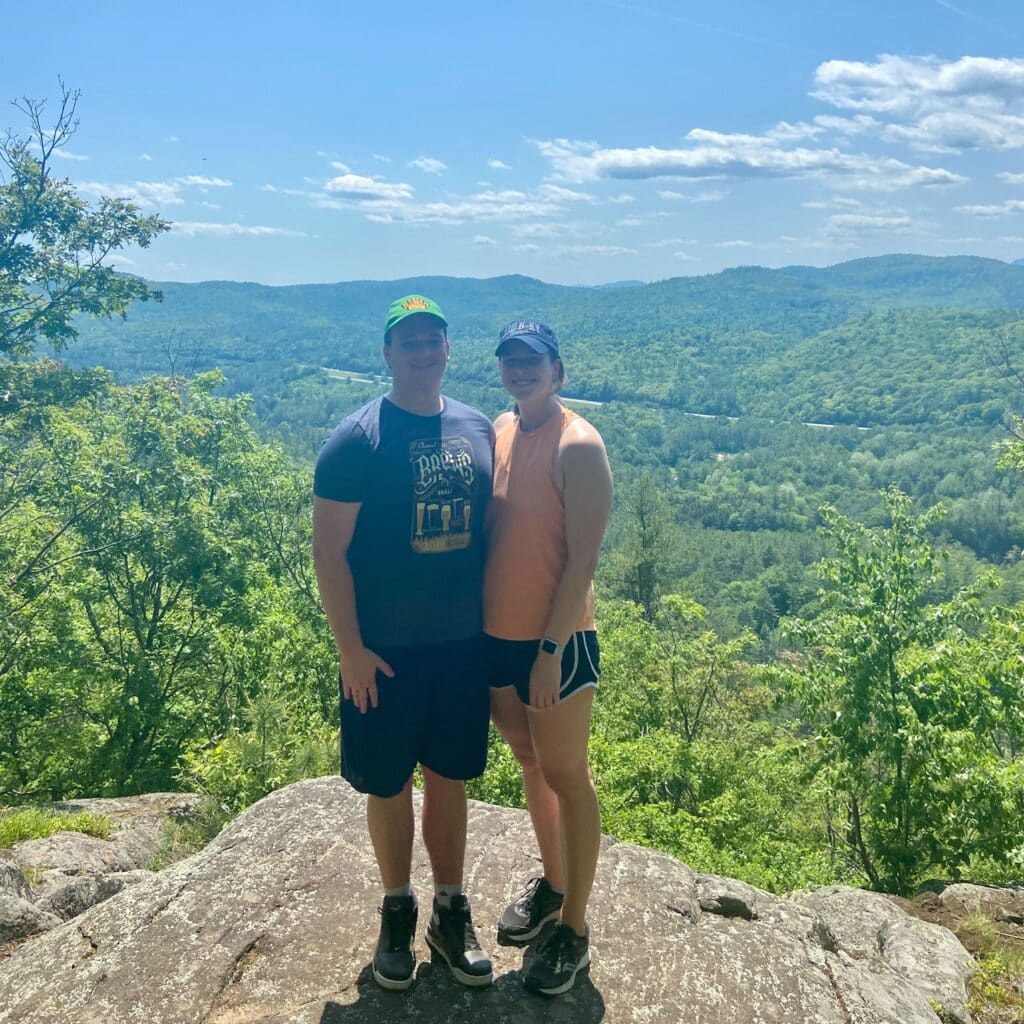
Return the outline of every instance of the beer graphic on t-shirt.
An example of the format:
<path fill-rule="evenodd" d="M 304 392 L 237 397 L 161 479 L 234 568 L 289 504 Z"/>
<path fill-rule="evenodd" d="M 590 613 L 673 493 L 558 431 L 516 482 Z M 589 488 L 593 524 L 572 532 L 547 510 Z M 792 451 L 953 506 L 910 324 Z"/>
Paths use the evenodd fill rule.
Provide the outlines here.
<path fill-rule="evenodd" d="M 439 553 L 469 547 L 472 534 L 472 495 L 474 479 L 473 453 L 469 440 L 459 437 L 416 440 L 410 443 L 409 456 L 413 468 L 414 496 L 411 545 L 419 553 Z"/>

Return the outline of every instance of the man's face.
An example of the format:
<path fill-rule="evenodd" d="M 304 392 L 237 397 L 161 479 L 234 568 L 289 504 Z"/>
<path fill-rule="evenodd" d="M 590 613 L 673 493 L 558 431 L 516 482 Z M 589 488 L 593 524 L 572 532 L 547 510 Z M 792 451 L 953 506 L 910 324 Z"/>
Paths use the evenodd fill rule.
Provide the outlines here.
<path fill-rule="evenodd" d="M 384 358 L 390 367 L 394 383 L 399 387 L 410 387 L 419 390 L 429 390 L 437 388 L 448 362 L 449 348 L 444 325 L 431 314 L 419 313 L 401 320 L 390 332 L 390 344 L 383 346 Z"/>

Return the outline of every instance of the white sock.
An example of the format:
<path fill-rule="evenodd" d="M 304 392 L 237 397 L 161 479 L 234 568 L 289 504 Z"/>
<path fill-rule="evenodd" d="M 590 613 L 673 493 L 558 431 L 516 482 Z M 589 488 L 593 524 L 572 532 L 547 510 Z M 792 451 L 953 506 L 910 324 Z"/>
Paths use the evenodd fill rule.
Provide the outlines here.
<path fill-rule="evenodd" d="M 450 907 L 451 903 L 451 899 L 454 895 L 461 894 L 463 890 L 462 883 L 446 884 L 435 884 L 434 888 L 435 898 L 440 906 L 446 907 Z"/>
<path fill-rule="evenodd" d="M 395 898 L 410 896 L 412 892 L 410 884 L 407 883 L 406 885 L 391 889 L 384 889 L 384 897 L 397 897 Z"/>

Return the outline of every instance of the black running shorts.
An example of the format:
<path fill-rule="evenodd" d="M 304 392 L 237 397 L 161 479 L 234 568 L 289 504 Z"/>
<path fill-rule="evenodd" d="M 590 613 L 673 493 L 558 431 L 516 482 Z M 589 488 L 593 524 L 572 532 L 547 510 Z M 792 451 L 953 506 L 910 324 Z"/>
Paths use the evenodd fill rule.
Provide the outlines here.
<path fill-rule="evenodd" d="M 361 713 L 353 701 L 345 699 L 339 683 L 341 732 L 341 773 L 357 791 L 383 797 L 398 795 L 418 763 L 449 779 L 464 780 L 482 775 L 486 765 L 489 717 L 489 691 L 485 674 L 483 637 L 479 636 L 440 644 L 374 649 L 396 673 L 393 678 L 377 673 L 378 706 Z"/>
<path fill-rule="evenodd" d="M 526 641 L 507 640 L 485 635 L 487 654 L 487 678 L 492 689 L 513 685 L 523 704 L 530 704 L 529 682 L 533 664 L 537 657 L 551 657 L 539 654 L 539 639 Z M 596 687 L 600 673 L 600 654 L 596 631 L 589 630 L 574 633 L 570 638 L 562 655 L 560 701 L 585 687 Z"/>

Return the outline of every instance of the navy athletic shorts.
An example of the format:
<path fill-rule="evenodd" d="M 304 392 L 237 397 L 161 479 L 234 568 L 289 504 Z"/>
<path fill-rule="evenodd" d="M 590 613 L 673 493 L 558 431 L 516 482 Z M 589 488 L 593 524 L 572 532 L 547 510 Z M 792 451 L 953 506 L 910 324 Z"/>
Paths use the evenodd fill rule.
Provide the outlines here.
<path fill-rule="evenodd" d="M 539 639 L 526 641 L 507 640 L 485 635 L 487 654 L 487 677 L 491 688 L 500 688 L 513 685 L 521 701 L 526 705 L 530 704 L 529 684 L 530 674 L 539 650 Z M 585 687 L 596 687 L 600 673 L 600 654 L 596 631 L 589 630 L 574 633 L 567 643 L 562 656 L 560 701 Z"/>
<path fill-rule="evenodd" d="M 377 672 L 378 706 L 361 713 L 353 701 L 344 699 L 339 676 L 341 735 L 341 774 L 358 791 L 381 797 L 397 796 L 419 763 L 447 779 L 464 780 L 482 775 L 486 765 L 489 718 L 489 692 L 485 671 L 483 636 L 477 635 L 471 638 L 434 645 L 374 649 L 395 671 L 393 679 Z"/>

